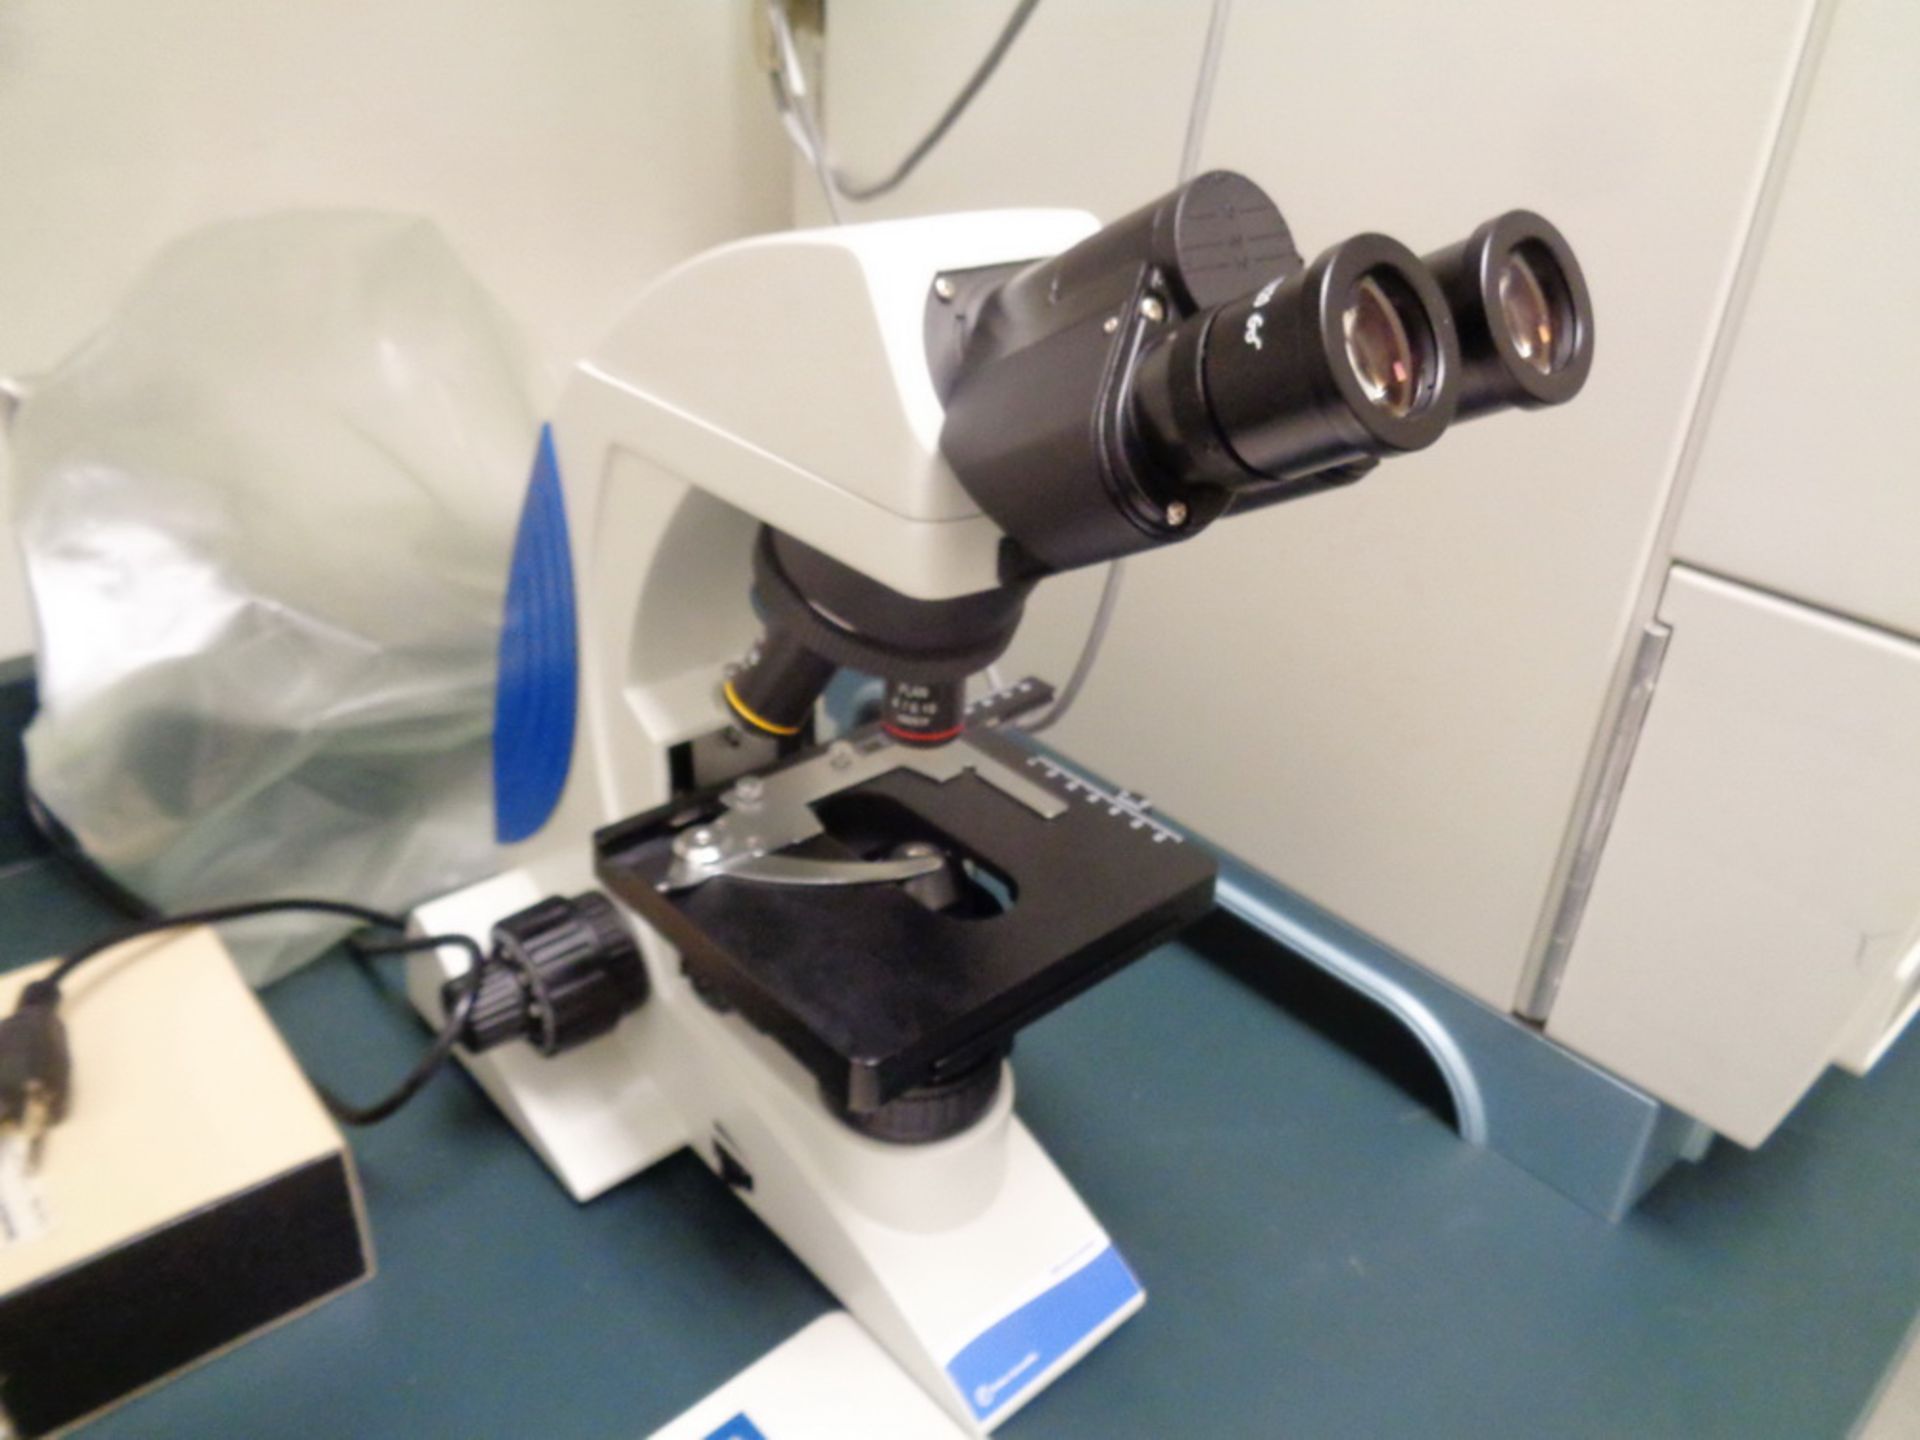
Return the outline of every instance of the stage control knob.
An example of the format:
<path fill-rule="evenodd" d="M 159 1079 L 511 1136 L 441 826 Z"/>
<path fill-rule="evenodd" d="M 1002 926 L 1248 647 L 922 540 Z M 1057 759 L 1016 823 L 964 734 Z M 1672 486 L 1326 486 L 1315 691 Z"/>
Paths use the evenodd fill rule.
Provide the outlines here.
<path fill-rule="evenodd" d="M 591 891 L 571 898 L 551 897 L 496 923 L 492 951 L 460 1043 L 470 1052 L 479 1053 L 515 1039 L 524 1039 L 544 1055 L 555 1056 L 604 1034 L 647 999 L 650 982 L 633 936 L 611 901 Z M 443 1003 L 451 1010 L 467 980 L 461 976 L 443 986 Z"/>

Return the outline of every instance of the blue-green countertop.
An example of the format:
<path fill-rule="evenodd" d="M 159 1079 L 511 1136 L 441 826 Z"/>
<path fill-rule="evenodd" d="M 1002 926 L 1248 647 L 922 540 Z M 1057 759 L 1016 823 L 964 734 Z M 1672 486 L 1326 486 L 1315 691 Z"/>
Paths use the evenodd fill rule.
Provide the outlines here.
<path fill-rule="evenodd" d="M 1312 991 L 1292 959 L 1223 920 L 1159 951 L 1024 1034 L 1016 1057 L 1022 1115 L 1100 1217 L 1149 1289 L 1148 1307 L 999 1432 L 1010 1440 L 1050 1437 L 1665 1437 L 1804 1440 L 1849 1434 L 1920 1311 L 1920 1044 L 1900 1046 L 1870 1079 L 1830 1075 L 1760 1152 L 1724 1145 L 1669 1177 L 1626 1223 L 1611 1228 L 1500 1158 L 1465 1147 L 1433 1112 L 1280 997 Z M 465 1077 L 448 1077 L 388 1125 L 352 1134 L 380 1259 L 375 1280 L 111 1413 L 88 1433 L 108 1437 L 642 1437 L 832 1305 L 825 1292 L 706 1170 L 684 1153 L 584 1207 L 573 1203 Z M 356 1095 L 384 1089 L 424 1040 L 389 974 L 385 989 L 332 958 L 269 989 L 266 1004 L 312 1073 Z M 44 956 L 95 934 L 110 917 L 17 823 L 10 728 L 25 717 L 24 689 L 0 671 L 0 968 Z"/>

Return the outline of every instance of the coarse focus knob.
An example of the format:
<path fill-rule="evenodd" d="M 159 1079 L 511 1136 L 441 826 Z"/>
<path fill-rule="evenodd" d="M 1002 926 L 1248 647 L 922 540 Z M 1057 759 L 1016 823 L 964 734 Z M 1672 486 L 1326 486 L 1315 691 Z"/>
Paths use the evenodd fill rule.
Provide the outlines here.
<path fill-rule="evenodd" d="M 495 924 L 493 947 L 460 1043 L 470 1052 L 478 1054 L 510 1040 L 524 1038 L 544 1055 L 555 1056 L 610 1031 L 621 1018 L 643 1004 L 650 991 L 645 967 L 632 935 L 611 902 L 596 891 L 570 898 L 550 897 Z M 461 976 L 443 986 L 443 1003 L 451 1010 L 467 980 Z"/>

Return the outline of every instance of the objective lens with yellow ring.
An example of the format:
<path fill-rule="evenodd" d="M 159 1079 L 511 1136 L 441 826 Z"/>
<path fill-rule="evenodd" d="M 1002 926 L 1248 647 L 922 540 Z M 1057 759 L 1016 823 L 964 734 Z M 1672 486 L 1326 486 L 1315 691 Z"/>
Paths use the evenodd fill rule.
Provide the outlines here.
<path fill-rule="evenodd" d="M 816 702 L 838 668 L 777 628 L 764 634 L 723 686 L 724 701 L 735 717 L 754 732 L 782 739 L 800 736 Z"/>

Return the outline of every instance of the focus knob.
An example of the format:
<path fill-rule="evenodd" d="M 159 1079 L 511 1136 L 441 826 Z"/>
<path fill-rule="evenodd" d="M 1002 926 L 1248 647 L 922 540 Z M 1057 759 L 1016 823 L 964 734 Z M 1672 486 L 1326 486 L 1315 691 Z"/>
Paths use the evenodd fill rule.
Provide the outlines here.
<path fill-rule="evenodd" d="M 492 931 L 493 948 L 460 1041 L 470 1053 L 479 1053 L 511 1040 L 524 1038 L 544 1055 L 555 1056 L 610 1031 L 624 1015 L 638 1008 L 650 993 L 646 970 L 633 936 L 610 901 L 595 891 L 571 898 L 552 897 L 498 922 Z M 466 981 L 458 977 L 443 988 L 443 1002 L 451 1009 Z"/>

